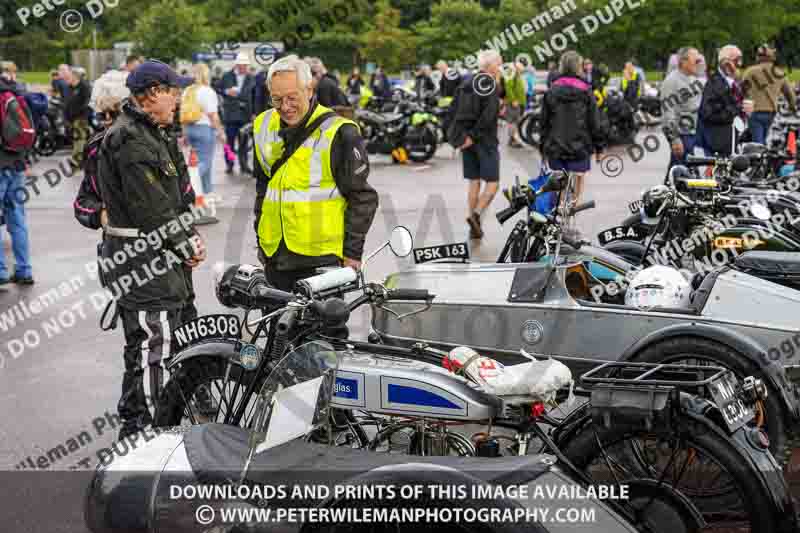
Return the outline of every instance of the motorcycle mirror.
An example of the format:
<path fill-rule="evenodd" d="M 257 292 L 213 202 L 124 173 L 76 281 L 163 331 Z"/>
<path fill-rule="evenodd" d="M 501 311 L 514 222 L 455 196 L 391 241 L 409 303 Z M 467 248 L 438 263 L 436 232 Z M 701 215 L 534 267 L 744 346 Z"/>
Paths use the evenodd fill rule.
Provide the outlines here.
<path fill-rule="evenodd" d="M 363 260 L 362 264 L 365 265 L 379 252 L 388 246 L 397 257 L 405 257 L 409 255 L 413 248 L 413 239 L 410 230 L 402 226 L 397 226 L 391 231 L 390 240 L 385 242 L 372 252 Z"/>
<path fill-rule="evenodd" d="M 733 126 L 736 131 L 741 134 L 744 130 L 745 130 L 746 126 L 744 122 L 741 118 L 737 116 L 734 120 L 733 122 Z"/>
<path fill-rule="evenodd" d="M 398 257 L 405 257 L 409 255 L 413 248 L 413 238 L 410 230 L 403 226 L 397 226 L 392 231 L 389 243 L 388 244 L 392 252 Z"/>
<path fill-rule="evenodd" d="M 757 218 L 764 221 L 770 220 L 771 216 L 771 212 L 769 208 L 763 204 L 757 203 L 753 203 L 750 208 L 751 213 Z"/>

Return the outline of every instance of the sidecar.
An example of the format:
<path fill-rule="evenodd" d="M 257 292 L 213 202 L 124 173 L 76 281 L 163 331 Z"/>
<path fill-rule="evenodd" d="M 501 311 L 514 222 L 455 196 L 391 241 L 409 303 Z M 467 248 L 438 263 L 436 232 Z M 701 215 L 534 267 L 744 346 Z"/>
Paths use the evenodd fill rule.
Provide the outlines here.
<path fill-rule="evenodd" d="M 692 296 L 691 307 L 678 309 L 656 308 L 645 310 L 623 305 L 624 284 L 599 284 L 586 264 L 595 264 L 598 258 L 570 257 L 556 267 L 548 263 L 510 264 L 423 264 L 388 276 L 384 283 L 391 288 L 427 289 L 436 296 L 429 309 L 401 319 L 397 317 L 420 306 L 404 302 L 373 308 L 371 341 L 404 346 L 420 342 L 447 349 L 466 344 L 505 363 L 520 363 L 519 348 L 536 354 L 571 357 L 567 363 L 576 375 L 585 372 L 603 360 L 638 360 L 646 362 L 666 362 L 687 357 L 721 362 L 736 369 L 762 373 L 772 392 L 781 400 L 782 411 L 796 420 L 800 412 L 800 392 L 787 379 L 787 370 L 800 369 L 800 324 L 796 321 L 800 303 L 800 292 L 723 266 L 707 274 Z"/>
<path fill-rule="evenodd" d="M 433 496 L 437 503 L 454 511 L 470 508 L 517 512 L 539 512 L 542 520 L 529 519 L 461 527 L 459 531 L 547 533 L 581 531 L 604 533 L 631 533 L 637 530 L 606 504 L 590 496 L 555 465 L 554 457 L 543 455 L 501 458 L 463 457 L 421 457 L 378 453 L 295 440 L 256 455 L 250 465 L 245 484 L 237 485 L 248 453 L 248 431 L 216 423 L 166 430 L 135 450 L 120 446 L 99 465 L 87 492 L 84 511 L 86 525 L 92 533 L 181 532 L 268 532 L 272 533 L 342 531 L 342 521 L 326 520 L 322 510 L 358 511 L 403 509 L 400 487 L 465 487 L 465 492 Z M 413 527 L 419 531 L 443 531 L 449 526 L 441 523 L 417 524 Z M 564 508 L 576 514 L 569 521 L 553 519 Z M 353 521 L 346 530 L 363 531 Z M 495 498 L 471 496 L 491 493 Z M 394 487 L 395 499 L 389 493 L 387 487 Z M 545 492 L 533 498 L 537 487 Z"/>

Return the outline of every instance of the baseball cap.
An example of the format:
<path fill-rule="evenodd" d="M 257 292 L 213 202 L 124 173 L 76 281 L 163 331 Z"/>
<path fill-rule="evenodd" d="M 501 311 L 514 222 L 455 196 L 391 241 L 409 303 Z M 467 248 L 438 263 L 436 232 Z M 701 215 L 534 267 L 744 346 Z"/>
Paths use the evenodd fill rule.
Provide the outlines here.
<path fill-rule="evenodd" d="M 193 78 L 184 76 L 180 76 L 167 64 L 157 60 L 148 59 L 134 69 L 128 76 L 126 82 L 126 86 L 133 92 L 140 92 L 151 87 L 162 85 L 181 88 L 189 86 L 193 82 Z"/>
<path fill-rule="evenodd" d="M 757 56 L 762 57 L 774 57 L 777 51 L 766 43 L 759 46 L 757 50 Z"/>

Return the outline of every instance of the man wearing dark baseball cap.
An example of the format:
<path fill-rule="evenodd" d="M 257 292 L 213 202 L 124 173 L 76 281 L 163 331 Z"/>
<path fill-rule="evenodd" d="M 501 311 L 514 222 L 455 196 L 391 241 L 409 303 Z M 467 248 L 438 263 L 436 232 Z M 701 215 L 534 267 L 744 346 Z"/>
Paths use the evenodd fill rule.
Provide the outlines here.
<path fill-rule="evenodd" d="M 98 160 L 98 179 L 108 215 L 101 264 L 106 285 L 112 290 L 117 304 L 116 314 L 121 317 L 125 336 L 124 360 L 125 368 L 118 410 L 122 423 L 119 439 L 145 428 L 153 420 L 144 395 L 144 363 L 150 368 L 150 395 L 154 400 L 158 398 L 164 379 L 164 360 L 171 356 L 170 332 L 186 318 L 186 308 L 193 308 L 190 269 L 198 266 L 206 257 L 205 245 L 186 215 L 194 196 L 183 156 L 170 132 L 181 87 L 188 84 L 189 79 L 180 77 L 165 63 L 148 59 L 132 71 L 125 82 L 132 96 L 123 103 L 121 116 L 108 130 L 102 143 Z"/>

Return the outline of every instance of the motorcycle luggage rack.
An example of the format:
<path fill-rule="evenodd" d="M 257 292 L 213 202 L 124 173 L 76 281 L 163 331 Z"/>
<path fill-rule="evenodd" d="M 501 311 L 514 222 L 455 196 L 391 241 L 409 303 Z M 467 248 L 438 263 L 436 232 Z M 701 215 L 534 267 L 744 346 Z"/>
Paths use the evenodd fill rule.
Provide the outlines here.
<path fill-rule="evenodd" d="M 648 363 L 615 361 L 603 364 L 583 374 L 580 378 L 581 388 L 590 392 L 592 418 L 596 424 L 609 428 L 613 426 L 642 427 L 648 431 L 660 431 L 669 434 L 677 420 L 675 414 L 680 402 L 680 393 L 687 392 L 701 396 L 715 380 L 725 375 L 730 370 L 716 366 Z"/>
<path fill-rule="evenodd" d="M 606 388 L 610 386 L 624 386 L 627 390 L 631 387 L 651 388 L 653 387 L 678 388 L 682 390 L 702 389 L 723 376 L 729 370 L 723 367 L 710 365 L 694 365 L 667 363 L 651 363 L 616 361 L 605 363 L 581 375 L 580 379 L 581 387 L 590 390 L 599 386 Z"/>

